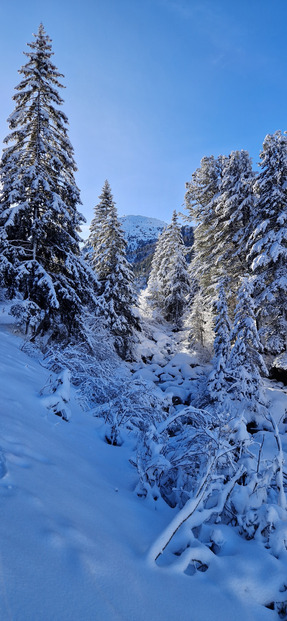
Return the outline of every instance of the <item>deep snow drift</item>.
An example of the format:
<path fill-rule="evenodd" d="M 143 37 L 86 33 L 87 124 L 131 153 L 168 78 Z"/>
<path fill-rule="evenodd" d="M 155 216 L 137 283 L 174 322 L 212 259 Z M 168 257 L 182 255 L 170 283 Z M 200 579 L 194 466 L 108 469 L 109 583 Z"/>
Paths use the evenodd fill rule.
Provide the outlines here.
<path fill-rule="evenodd" d="M 122 447 L 112 447 L 105 442 L 103 422 L 81 409 L 75 389 L 71 387 L 71 421 L 67 422 L 54 415 L 41 392 L 51 373 L 41 365 L 41 359 L 30 358 L 20 348 L 24 341 L 11 333 L 10 326 L 0 325 L 0 391 L 1 414 L 0 453 L 0 495 L 1 499 L 0 540 L 0 618 L 4 621 L 115 621 L 120 619 L 126 621 L 207 621 L 278 620 L 277 613 L 261 605 L 270 602 L 287 575 L 287 567 L 283 560 L 274 558 L 254 542 L 245 541 L 230 530 L 221 529 L 221 536 L 224 540 L 221 556 L 216 556 L 208 571 L 191 575 L 183 574 L 178 566 L 159 567 L 149 561 L 148 550 L 177 512 L 160 500 L 152 506 L 134 493 L 138 479 L 136 471 L 129 461 L 136 440 L 127 436 Z M 286 394 L 273 383 L 273 411 L 279 418 L 287 405 Z M 168 378 L 178 366 L 172 355 L 163 378 L 172 388 L 173 382 Z M 185 375 L 184 382 L 188 381 L 188 360 L 179 357 Z M 137 373 L 144 373 L 139 364 Z"/>

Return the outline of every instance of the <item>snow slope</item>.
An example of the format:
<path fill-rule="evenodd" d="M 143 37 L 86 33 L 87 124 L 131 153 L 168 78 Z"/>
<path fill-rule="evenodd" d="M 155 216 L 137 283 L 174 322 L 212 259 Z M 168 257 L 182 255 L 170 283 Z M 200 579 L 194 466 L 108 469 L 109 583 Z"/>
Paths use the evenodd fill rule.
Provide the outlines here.
<path fill-rule="evenodd" d="M 261 621 L 278 619 L 276 613 L 262 606 L 262 599 L 271 599 L 273 586 L 281 578 L 282 568 L 278 560 L 265 554 L 255 543 L 243 541 L 236 536 L 227 542 L 224 558 L 218 558 L 211 571 L 189 576 L 172 567 L 159 568 L 148 560 L 148 550 L 176 513 L 161 501 L 152 507 L 133 493 L 138 478 L 129 461 L 134 441 L 127 438 L 122 447 L 114 447 L 104 443 L 102 422 L 81 411 L 74 388 L 71 392 L 71 420 L 67 422 L 52 414 L 39 390 L 47 383 L 49 373 L 41 364 L 41 360 L 29 358 L 20 348 L 22 341 L 11 333 L 9 326 L 1 325 L 0 330 L 0 397 L 1 419 L 0 447 L 0 620 L 7 621 L 173 621 L 177 618 L 181 621 Z"/>
<path fill-rule="evenodd" d="M 120 218 L 121 225 L 128 245 L 127 248 L 127 253 L 129 254 L 135 250 L 140 246 L 156 241 L 159 235 L 165 227 L 166 223 L 158 219 L 137 215 L 128 215 Z"/>

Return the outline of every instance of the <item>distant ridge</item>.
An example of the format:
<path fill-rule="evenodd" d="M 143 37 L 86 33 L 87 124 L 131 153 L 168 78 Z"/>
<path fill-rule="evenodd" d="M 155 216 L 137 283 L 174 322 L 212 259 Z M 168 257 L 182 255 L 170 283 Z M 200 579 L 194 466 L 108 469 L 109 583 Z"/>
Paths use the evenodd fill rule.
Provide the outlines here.
<path fill-rule="evenodd" d="M 137 262 L 136 251 L 143 246 L 155 243 L 163 229 L 167 226 L 167 223 L 161 220 L 155 218 L 138 215 L 128 215 L 120 218 L 120 220 L 127 244 L 127 258 L 132 263 Z"/>

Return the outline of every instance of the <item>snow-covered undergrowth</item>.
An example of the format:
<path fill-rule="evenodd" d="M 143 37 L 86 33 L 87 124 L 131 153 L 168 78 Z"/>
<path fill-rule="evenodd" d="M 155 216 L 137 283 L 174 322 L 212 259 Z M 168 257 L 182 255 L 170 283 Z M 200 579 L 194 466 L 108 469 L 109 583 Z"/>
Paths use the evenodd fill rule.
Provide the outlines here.
<path fill-rule="evenodd" d="M 11 333 L 11 328 L 2 324 L 0 330 L 1 400 L 0 465 L 1 528 L 0 549 L 0 619 L 17 621 L 112 621 L 120 619 L 127 621 L 174 621 L 177 617 L 183 621 L 275 620 L 287 599 L 287 559 L 283 551 L 275 557 L 260 541 L 244 539 L 231 525 L 217 524 L 203 526 L 200 541 L 191 532 L 187 521 L 156 564 L 154 560 L 179 513 L 178 507 L 172 508 L 159 497 L 155 500 L 138 494 L 139 478 L 137 470 L 132 463 L 137 450 L 137 432 L 131 423 L 131 410 L 120 424 L 121 446 L 114 446 L 106 441 L 107 428 L 111 426 L 107 410 L 102 417 L 95 416 L 95 407 L 85 401 L 83 409 L 78 386 L 68 386 L 67 373 L 62 379 L 60 394 L 71 416 L 68 422 L 54 413 L 50 397 L 59 391 L 59 368 L 54 372 L 42 366 L 47 363 L 40 356 L 29 357 L 21 348 L 22 340 Z M 131 393 L 138 394 L 132 387 L 144 386 L 154 403 L 160 403 L 160 392 L 166 405 L 174 398 L 173 414 L 188 406 L 192 385 L 196 387 L 203 368 L 186 352 L 180 352 L 173 335 L 158 330 L 153 332 L 153 340 L 143 340 L 140 346 L 143 360 L 132 366 L 133 375 L 123 366 L 112 364 L 113 377 L 105 380 L 127 386 L 129 377 Z M 272 412 L 278 424 L 284 453 L 287 449 L 283 419 L 287 398 L 281 386 L 272 381 L 268 389 Z M 277 453 L 273 433 L 266 431 L 264 449 L 269 456 Z M 213 543 L 211 547 L 204 545 L 204 529 Z M 110 401 L 110 410 L 118 410 L 114 395 Z M 190 545 L 182 551 L 188 537 Z M 163 410 L 165 421 L 170 414 Z M 141 405 L 134 402 L 134 410 Z"/>

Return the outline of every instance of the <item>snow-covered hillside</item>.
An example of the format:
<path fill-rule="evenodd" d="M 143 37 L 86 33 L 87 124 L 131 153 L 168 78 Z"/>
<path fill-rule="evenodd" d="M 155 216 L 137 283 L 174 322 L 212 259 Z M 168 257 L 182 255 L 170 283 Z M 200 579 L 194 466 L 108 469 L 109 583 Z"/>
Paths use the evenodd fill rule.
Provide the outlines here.
<path fill-rule="evenodd" d="M 275 621 L 278 617 L 276 612 L 265 607 L 284 580 L 284 558 L 277 559 L 254 541 L 246 541 L 224 526 L 220 530 L 224 541 L 221 554 L 215 556 L 208 570 L 190 575 L 180 570 L 180 564 L 160 567 L 150 561 L 148 550 L 178 512 L 159 500 L 152 504 L 136 495 L 137 473 L 129 461 L 135 446 L 134 437 L 127 435 L 121 448 L 108 445 L 104 440 L 104 423 L 81 409 L 75 388 L 71 388 L 71 418 L 68 423 L 53 414 L 40 390 L 47 384 L 50 373 L 43 366 L 41 356 L 29 357 L 21 348 L 24 341 L 11 333 L 11 327 L 1 324 L 0 329 L 0 401 L 1 405 L 0 476 L 1 517 L 0 522 L 0 617 L 3 621 L 171 621 L 178 619 L 182 621 Z M 160 366 L 168 363 L 165 357 L 169 351 L 169 368 L 180 381 L 180 368 L 188 368 L 188 356 L 176 355 L 169 336 L 158 333 L 155 338 L 162 353 L 157 359 Z M 274 385 L 274 410 L 280 418 L 287 401 L 287 396 Z M 137 365 L 137 373 L 145 375 L 145 364 Z M 154 356 L 157 344 L 153 340 Z"/>
<path fill-rule="evenodd" d="M 120 218 L 121 225 L 124 232 L 127 243 L 127 254 L 129 255 L 135 251 L 140 246 L 155 242 L 162 231 L 166 226 L 165 222 L 157 219 L 138 215 L 127 215 Z"/>

